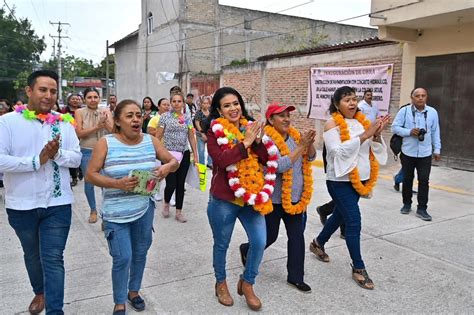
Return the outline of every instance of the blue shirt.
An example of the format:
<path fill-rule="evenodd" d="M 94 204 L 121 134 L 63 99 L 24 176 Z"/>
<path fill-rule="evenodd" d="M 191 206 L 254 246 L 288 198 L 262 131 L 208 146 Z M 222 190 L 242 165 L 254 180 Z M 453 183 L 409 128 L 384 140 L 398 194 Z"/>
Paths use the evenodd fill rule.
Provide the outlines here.
<path fill-rule="evenodd" d="M 392 132 L 404 138 L 403 139 L 401 151 L 404 154 L 411 157 L 419 157 L 419 158 L 431 156 L 433 154 L 440 154 L 441 146 L 439 120 L 437 110 L 425 104 L 425 108 L 421 111 L 417 110 L 414 105 L 409 105 L 399 110 L 392 124 Z M 424 137 L 424 141 L 419 141 L 418 137 L 412 136 L 410 134 L 412 128 L 426 129 L 426 133 Z"/>

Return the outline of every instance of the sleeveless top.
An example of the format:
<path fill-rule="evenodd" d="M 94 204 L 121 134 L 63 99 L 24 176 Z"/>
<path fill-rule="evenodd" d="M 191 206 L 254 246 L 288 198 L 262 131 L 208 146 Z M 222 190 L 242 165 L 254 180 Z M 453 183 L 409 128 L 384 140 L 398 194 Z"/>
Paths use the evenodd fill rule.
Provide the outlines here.
<path fill-rule="evenodd" d="M 86 107 L 76 110 L 76 116 L 79 111 L 82 118 L 82 128 L 87 129 L 92 128 L 98 125 L 100 118 L 100 109 L 92 110 Z M 107 133 L 107 130 L 103 128 L 100 130 L 90 134 L 88 136 L 80 138 L 80 147 L 82 148 L 93 149 L 99 139 Z"/>
<path fill-rule="evenodd" d="M 107 142 L 107 155 L 104 163 L 103 174 L 106 176 L 118 179 L 129 175 L 130 171 L 135 170 L 145 170 L 150 171 L 155 167 L 156 155 L 155 149 L 150 135 L 144 134 L 141 143 L 134 145 L 128 145 L 121 142 L 112 134 L 104 136 Z M 103 220 L 116 223 L 125 223 L 135 221 L 145 214 L 149 206 L 150 197 L 134 193 L 112 188 L 103 188 L 103 204 L 101 213 Z"/>

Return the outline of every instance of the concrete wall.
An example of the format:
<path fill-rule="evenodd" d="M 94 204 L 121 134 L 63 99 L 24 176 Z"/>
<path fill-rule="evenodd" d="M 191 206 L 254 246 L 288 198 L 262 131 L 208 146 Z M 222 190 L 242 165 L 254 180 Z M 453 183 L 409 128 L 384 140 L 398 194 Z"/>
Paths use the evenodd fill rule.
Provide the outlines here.
<path fill-rule="evenodd" d="M 177 79 L 161 84 L 156 83 L 160 72 L 167 72 L 181 74 L 183 90 L 188 91 L 193 74 L 204 73 L 214 74 L 219 73 L 223 65 L 228 65 L 234 60 L 245 60 L 255 61 L 259 56 L 297 49 L 311 38 L 317 37 L 324 39 L 321 43 L 336 43 L 372 37 L 378 33 L 375 29 L 344 25 L 302 18 L 219 5 L 217 0 L 142 0 L 142 22 L 139 27 L 139 34 L 134 38 L 125 40 L 116 46 L 117 64 L 117 86 L 123 87 L 116 90 L 120 98 L 129 97 L 141 100 L 145 96 L 150 96 L 154 99 L 168 96 L 169 87 L 179 84 Z M 147 34 L 147 20 L 149 13 L 152 13 L 154 26 L 152 34 Z M 244 25 L 245 20 L 255 20 Z M 184 47 L 184 54 L 179 53 Z"/>
<path fill-rule="evenodd" d="M 263 114 L 268 103 L 276 101 L 294 105 L 298 108 L 292 116 L 293 125 L 302 130 L 310 128 L 316 128 L 320 137 L 322 133 L 323 121 L 306 118 L 307 112 L 309 71 L 311 67 L 319 66 L 323 67 L 338 66 L 352 66 L 373 65 L 394 63 L 390 104 L 390 112 L 393 118 L 398 110 L 400 99 L 400 90 L 402 67 L 402 47 L 398 44 L 387 44 L 379 46 L 364 48 L 351 49 L 334 52 L 289 58 L 277 59 L 265 62 L 258 62 L 243 66 L 224 68 L 221 77 L 222 86 L 231 86 L 237 89 L 243 96 L 251 110 L 258 111 Z"/>

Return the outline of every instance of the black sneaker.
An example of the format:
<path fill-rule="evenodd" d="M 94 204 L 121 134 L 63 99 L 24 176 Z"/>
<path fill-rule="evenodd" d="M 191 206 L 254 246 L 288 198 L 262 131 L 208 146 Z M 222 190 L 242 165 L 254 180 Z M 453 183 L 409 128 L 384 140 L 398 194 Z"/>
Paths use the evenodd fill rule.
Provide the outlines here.
<path fill-rule="evenodd" d="M 245 247 L 249 245 L 246 244 L 241 244 L 239 247 L 239 248 L 241 259 L 242 264 L 245 268 L 246 262 L 246 258 L 247 260 L 246 256 L 247 252 L 245 252 Z"/>
<path fill-rule="evenodd" d="M 311 293 L 311 287 L 307 284 L 303 282 L 299 283 L 294 283 L 290 281 L 287 281 L 288 285 L 295 287 L 295 288 L 304 293 Z"/>
<path fill-rule="evenodd" d="M 113 313 L 111 314 L 116 315 L 126 315 L 126 309 L 124 308 L 125 309 L 120 309 L 116 310 L 116 309 L 114 306 Z"/>
<path fill-rule="evenodd" d="M 393 186 L 396 191 L 399 192 L 400 190 L 400 183 L 397 183 L 395 179 L 395 175 L 394 177 L 394 186 Z"/>
<path fill-rule="evenodd" d="M 418 209 L 416 212 L 416 216 L 420 218 L 425 221 L 431 221 L 432 219 L 432 217 L 428 214 L 426 210 L 422 209 Z"/>
<path fill-rule="evenodd" d="M 400 209 L 401 214 L 409 214 L 411 211 L 411 205 L 404 205 L 401 209 L 401 211 Z"/>
<path fill-rule="evenodd" d="M 128 302 L 135 311 L 140 312 L 144 310 L 145 310 L 145 302 L 139 295 L 131 299 L 129 295 L 128 296 Z"/>
<path fill-rule="evenodd" d="M 319 205 L 316 209 L 317 212 L 320 218 L 320 221 L 323 226 L 324 226 L 327 220 L 327 215 L 321 214 L 320 210 L 320 206 Z"/>

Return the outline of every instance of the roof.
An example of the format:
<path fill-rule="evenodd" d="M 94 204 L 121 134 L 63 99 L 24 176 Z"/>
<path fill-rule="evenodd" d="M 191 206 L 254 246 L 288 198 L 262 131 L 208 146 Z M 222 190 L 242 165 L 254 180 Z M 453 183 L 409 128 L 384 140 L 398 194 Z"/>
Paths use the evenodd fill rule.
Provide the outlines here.
<path fill-rule="evenodd" d="M 136 30 L 122 38 L 110 45 L 109 48 L 115 48 L 116 45 L 120 44 L 125 41 L 136 36 L 138 36 L 139 31 L 138 29 Z"/>
<path fill-rule="evenodd" d="M 264 61 L 281 58 L 286 58 L 307 55 L 320 54 L 328 52 L 344 50 L 356 48 L 375 46 L 391 44 L 396 43 L 392 41 L 381 40 L 377 37 L 370 37 L 372 38 L 361 39 L 363 40 L 345 42 L 329 45 L 325 45 L 303 50 L 291 52 L 268 55 L 261 56 L 256 60 L 260 61 Z"/>

